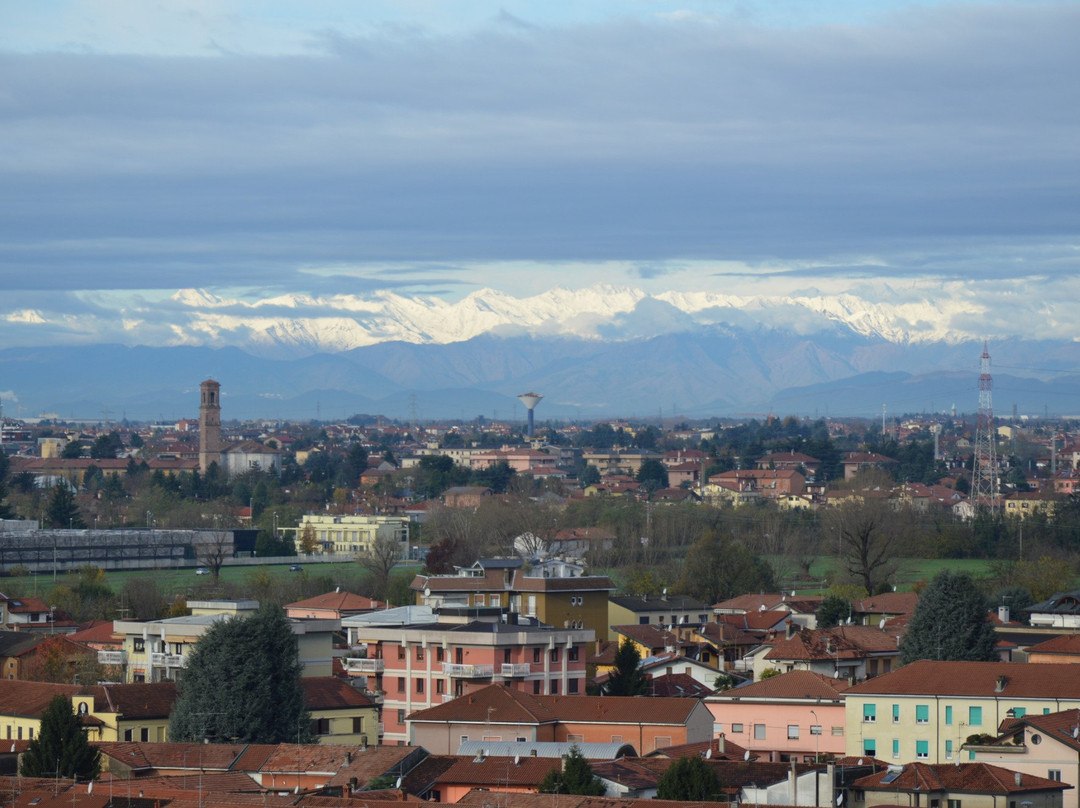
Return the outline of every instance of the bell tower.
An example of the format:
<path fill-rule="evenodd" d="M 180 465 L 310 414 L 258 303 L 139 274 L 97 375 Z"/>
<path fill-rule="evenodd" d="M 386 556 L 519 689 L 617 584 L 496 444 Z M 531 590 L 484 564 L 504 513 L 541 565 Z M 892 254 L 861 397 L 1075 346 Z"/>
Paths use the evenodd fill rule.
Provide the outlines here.
<path fill-rule="evenodd" d="M 220 384 L 213 380 L 209 379 L 201 383 L 201 397 L 199 415 L 199 460 L 200 472 L 205 474 L 211 463 L 216 463 L 221 467 L 221 452 L 222 448 L 220 402 Z"/>

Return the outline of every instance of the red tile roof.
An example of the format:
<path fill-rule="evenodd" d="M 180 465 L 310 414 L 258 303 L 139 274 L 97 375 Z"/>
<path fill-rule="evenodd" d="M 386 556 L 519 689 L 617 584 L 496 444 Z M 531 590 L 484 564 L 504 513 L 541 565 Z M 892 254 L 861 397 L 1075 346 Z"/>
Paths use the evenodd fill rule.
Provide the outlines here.
<path fill-rule="evenodd" d="M 911 592 L 888 592 L 855 601 L 854 610 L 859 613 L 903 615 L 912 613 L 918 601 L 918 594 Z"/>
<path fill-rule="evenodd" d="M 460 721 L 469 722 L 489 720 L 498 723 L 538 724 L 556 722 L 556 716 L 533 696 L 498 685 L 492 685 L 475 692 L 429 708 L 415 712 L 409 718 L 415 721 Z"/>
<path fill-rule="evenodd" d="M 879 772 L 857 780 L 851 786 L 867 790 L 896 791 L 941 791 L 998 794 L 1004 795 L 1036 791 L 1064 790 L 1072 787 L 1064 783 L 1028 774 L 1023 774 L 1007 769 L 980 762 L 956 764 L 927 764 L 915 762 L 905 765 L 900 775 L 888 783 L 883 782 L 890 772 Z"/>
<path fill-rule="evenodd" d="M 532 757 L 500 757 L 488 756 L 478 762 L 476 758 L 466 757 L 458 757 L 453 765 L 436 777 L 436 784 L 446 784 L 487 786 L 498 789 L 498 786 L 536 787 L 550 771 L 559 767 L 560 763 L 559 759 Z"/>
<path fill-rule="evenodd" d="M 385 608 L 385 603 L 360 595 L 345 591 L 334 591 L 285 605 L 287 609 L 312 609 L 331 610 L 349 614 L 376 610 Z"/>
<path fill-rule="evenodd" d="M 301 680 L 304 692 L 306 707 L 310 710 L 322 710 L 373 706 L 373 702 L 369 698 L 345 681 L 334 677 L 306 677 Z"/>
<path fill-rule="evenodd" d="M 713 689 L 699 682 L 692 677 L 684 673 L 673 673 L 651 677 L 650 682 L 650 688 L 649 695 L 656 697 L 685 698 L 701 698 L 712 693 Z"/>
<path fill-rule="evenodd" d="M 1055 699 L 1080 699 L 1080 678 L 1076 674 L 1072 665 L 1039 663 L 973 662 L 921 660 L 907 665 L 854 686 L 847 691 L 847 695 L 886 694 L 910 695 L 991 696 L 998 692 L 999 677 L 1004 677 L 1004 687 L 1000 691 L 1003 698 Z"/>
<path fill-rule="evenodd" d="M 791 671 L 786 673 L 767 678 L 747 685 L 718 694 L 715 698 L 730 701 L 761 699 L 770 699 L 785 700 L 791 699 L 824 700 L 844 700 L 843 692 L 851 686 L 846 678 L 834 678 L 808 671 Z"/>
<path fill-rule="evenodd" d="M 764 658 L 771 660 L 801 660 L 862 659 L 871 654 L 898 654 L 901 632 L 891 633 L 872 626 L 851 625 L 830 628 L 798 631 L 790 638 L 777 638 L 772 649 Z"/>
<path fill-rule="evenodd" d="M 1027 650 L 1028 655 L 1035 653 L 1047 654 L 1080 655 L 1080 634 L 1069 634 L 1055 637 L 1029 647 Z"/>

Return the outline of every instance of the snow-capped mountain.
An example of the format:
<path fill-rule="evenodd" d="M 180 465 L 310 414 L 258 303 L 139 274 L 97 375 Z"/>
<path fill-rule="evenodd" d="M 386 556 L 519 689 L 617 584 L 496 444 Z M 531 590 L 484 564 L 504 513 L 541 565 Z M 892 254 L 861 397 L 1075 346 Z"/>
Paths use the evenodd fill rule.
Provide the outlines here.
<path fill-rule="evenodd" d="M 556 336 L 612 342 L 686 332 L 705 326 L 764 327 L 805 335 L 838 330 L 895 343 L 956 342 L 980 336 L 952 326 L 958 319 L 977 314 L 977 308 L 960 296 L 875 303 L 852 294 L 834 295 L 819 294 L 744 297 L 708 292 L 668 292 L 652 295 L 638 289 L 600 285 L 578 290 L 560 288 L 522 299 L 493 289 L 478 290 L 453 303 L 436 297 L 406 297 L 386 290 L 367 297 L 343 294 L 318 298 L 307 295 L 284 295 L 252 302 L 224 299 L 201 290 L 182 290 L 171 297 L 179 315 L 173 327 L 173 344 L 236 346 L 261 354 L 339 352 L 381 343 L 444 344 L 463 342 L 483 335 L 551 337 Z"/>

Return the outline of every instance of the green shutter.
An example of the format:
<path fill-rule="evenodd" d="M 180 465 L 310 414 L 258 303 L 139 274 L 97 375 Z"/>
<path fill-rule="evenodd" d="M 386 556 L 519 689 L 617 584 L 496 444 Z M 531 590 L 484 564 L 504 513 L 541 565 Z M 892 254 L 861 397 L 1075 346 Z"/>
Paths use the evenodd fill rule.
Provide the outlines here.
<path fill-rule="evenodd" d="M 1013 709 L 1015 719 L 1016 718 L 1023 718 L 1026 714 L 1026 708 L 1021 707 L 1017 707 Z"/>
<path fill-rule="evenodd" d="M 916 758 L 928 758 L 929 754 L 929 743 L 925 740 L 918 740 L 916 743 Z"/>
<path fill-rule="evenodd" d="M 916 705 L 916 719 L 917 723 L 928 723 L 929 719 L 929 705 Z"/>
<path fill-rule="evenodd" d="M 946 706 L 945 711 L 945 724 L 950 726 L 953 722 L 953 710 L 952 706 Z"/>
<path fill-rule="evenodd" d="M 898 739 L 892 739 L 892 755 L 895 759 L 899 757 L 899 753 L 900 743 Z"/>
<path fill-rule="evenodd" d="M 876 756 L 876 739 L 864 739 L 864 754 L 871 756 Z"/>
<path fill-rule="evenodd" d="M 892 719 L 894 723 L 899 723 L 900 704 L 892 704 Z"/>
<path fill-rule="evenodd" d="M 872 722 L 876 721 L 876 704 L 866 703 L 868 704 L 864 704 L 863 713 L 863 718 L 864 722 Z"/>
<path fill-rule="evenodd" d="M 974 726 L 982 726 L 982 707 L 977 707 L 973 706 L 969 708 L 969 725 Z"/>
<path fill-rule="evenodd" d="M 953 754 L 953 740 L 945 740 L 945 755 L 947 760 L 951 759 Z"/>

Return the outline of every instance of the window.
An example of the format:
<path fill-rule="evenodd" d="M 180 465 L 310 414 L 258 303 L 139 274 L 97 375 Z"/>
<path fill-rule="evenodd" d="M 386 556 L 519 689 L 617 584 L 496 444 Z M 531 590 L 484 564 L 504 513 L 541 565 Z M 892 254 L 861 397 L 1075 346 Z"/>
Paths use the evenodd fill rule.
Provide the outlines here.
<path fill-rule="evenodd" d="M 1023 718 L 1026 714 L 1026 708 L 1021 707 L 1013 708 L 1013 714 L 1015 718 Z"/>
<path fill-rule="evenodd" d="M 579 691 L 579 680 L 575 678 L 568 681 L 568 694 L 577 694 Z"/>
<path fill-rule="evenodd" d="M 648 615 L 643 617 L 639 617 L 639 624 L 644 625 L 650 624 L 649 623 L 649 619 Z"/>
<path fill-rule="evenodd" d="M 946 706 L 945 711 L 945 725 L 952 725 L 953 721 L 953 710 L 952 706 Z"/>
<path fill-rule="evenodd" d="M 557 695 L 559 691 L 559 679 L 552 679 L 550 683 L 550 694 Z"/>
<path fill-rule="evenodd" d="M 397 723 L 403 725 L 405 724 L 405 709 L 397 709 Z M 467 741 L 467 738 L 462 739 Z"/>
<path fill-rule="evenodd" d="M 743 724 L 739 723 L 733 723 L 731 726 L 731 732 L 740 734 L 744 732 Z"/>
<path fill-rule="evenodd" d="M 892 739 L 892 758 L 900 758 L 900 743 L 899 739 Z"/>
<path fill-rule="evenodd" d="M 822 736 L 822 725 L 810 725 L 810 734 L 813 736 Z"/>
<path fill-rule="evenodd" d="M 538 679 L 533 681 L 533 689 L 534 695 L 539 695 L 541 692 L 541 680 Z"/>
<path fill-rule="evenodd" d="M 864 739 L 863 744 L 863 754 L 867 756 L 876 756 L 876 739 Z"/>
<path fill-rule="evenodd" d="M 135 638 L 133 641 L 133 648 L 134 652 L 145 652 L 145 640 L 142 638 Z"/>
<path fill-rule="evenodd" d="M 397 656 L 398 660 L 406 660 L 406 648 L 403 644 L 397 647 Z"/>
<path fill-rule="evenodd" d="M 766 725 L 762 724 L 754 724 L 753 727 L 753 735 L 754 739 L 766 739 Z"/>
<path fill-rule="evenodd" d="M 972 726 L 982 726 L 982 707 L 971 706 L 969 708 L 968 719 L 968 724 Z"/>
<path fill-rule="evenodd" d="M 799 739 L 800 735 L 800 729 L 799 725 L 787 725 L 787 739 Z"/>
<path fill-rule="evenodd" d="M 863 709 L 863 723 L 872 723 L 876 722 L 876 704 L 864 704 Z"/>
<path fill-rule="evenodd" d="M 405 677 L 397 677 L 397 692 L 402 693 L 406 692 L 406 681 Z"/>
<path fill-rule="evenodd" d="M 441 694 L 445 693 L 445 681 L 442 679 L 435 679 L 436 689 L 436 693 Z"/>
<path fill-rule="evenodd" d="M 552 663 L 559 663 L 559 648 L 553 648 L 550 652 L 550 659 Z"/>
<path fill-rule="evenodd" d="M 610 743 L 619 743 L 619 744 L 623 743 L 623 735 L 610 735 Z"/>
<path fill-rule="evenodd" d="M 844 734 L 844 725 L 835 725 L 831 727 L 831 735 L 835 737 L 842 737 Z"/>
<path fill-rule="evenodd" d="M 667 736 L 656 736 L 654 740 L 654 750 L 662 749 L 672 745 L 671 737 Z"/>
<path fill-rule="evenodd" d="M 916 740 L 916 759 L 929 759 L 929 742 L 925 740 Z"/>
<path fill-rule="evenodd" d="M 425 652 L 423 647 L 418 645 L 415 649 L 415 655 L 416 661 L 420 662 L 424 661 L 425 657 Z"/>
<path fill-rule="evenodd" d="M 1062 780 L 1062 774 L 1061 770 L 1053 769 L 1049 769 L 1047 774 L 1048 779 L 1059 782 Z"/>
<path fill-rule="evenodd" d="M 352 717 L 352 733 L 356 734 L 360 734 L 364 732 L 364 719 L 361 717 Z"/>
<path fill-rule="evenodd" d="M 521 743 L 523 743 L 528 742 L 528 738 L 524 736 L 516 736 L 516 742 Z"/>
<path fill-rule="evenodd" d="M 330 720 L 327 718 L 311 719 L 311 732 L 315 735 L 330 735 Z"/>
<path fill-rule="evenodd" d="M 533 663 L 540 663 L 541 659 L 541 648 L 533 648 Z"/>
<path fill-rule="evenodd" d="M 945 740 L 945 757 L 947 761 L 953 759 L 953 740 Z"/>
<path fill-rule="evenodd" d="M 929 723 L 929 705 L 916 705 L 916 724 L 924 724 Z"/>
<path fill-rule="evenodd" d="M 474 605 L 480 607 L 485 606 L 485 595 L 481 594 L 474 595 Z"/>
<path fill-rule="evenodd" d="M 124 730 L 124 741 L 133 741 L 133 729 L 129 728 Z"/>
<path fill-rule="evenodd" d="M 442 646 L 438 646 L 436 650 L 436 661 L 442 663 L 445 659 L 445 650 Z"/>
<path fill-rule="evenodd" d="M 572 734 L 568 733 L 566 739 L 568 743 L 580 743 L 584 741 L 584 736 L 581 734 Z"/>
<path fill-rule="evenodd" d="M 424 694 L 424 679 L 416 679 L 416 694 Z"/>
<path fill-rule="evenodd" d="M 461 735 L 460 738 L 460 742 L 466 742 L 470 739 L 468 735 Z"/>
<path fill-rule="evenodd" d="M 569 649 L 569 662 L 577 662 L 579 659 L 579 647 L 575 645 Z"/>
<path fill-rule="evenodd" d="M 900 719 L 900 704 L 892 704 L 892 723 L 899 723 Z"/>
<path fill-rule="evenodd" d="M 947 799 L 947 808 L 961 808 L 961 799 Z"/>

